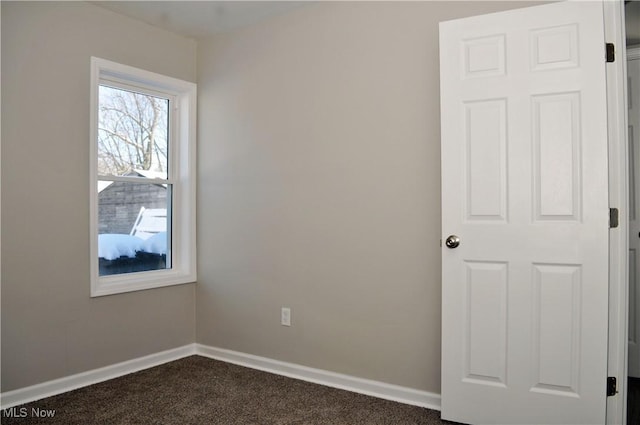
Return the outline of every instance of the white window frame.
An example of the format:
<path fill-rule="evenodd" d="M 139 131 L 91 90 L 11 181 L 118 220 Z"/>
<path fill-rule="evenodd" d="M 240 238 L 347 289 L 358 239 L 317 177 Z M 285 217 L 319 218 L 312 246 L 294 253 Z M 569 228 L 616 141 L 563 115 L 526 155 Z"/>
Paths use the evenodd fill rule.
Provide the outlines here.
<path fill-rule="evenodd" d="M 196 84 L 99 58 L 91 57 L 90 120 L 90 241 L 91 297 L 101 296 L 195 282 L 197 277 L 196 272 L 196 156 Z M 99 276 L 98 247 L 98 193 L 97 186 L 98 178 L 97 157 L 99 84 L 111 85 L 117 87 L 128 87 L 141 92 L 160 94 L 164 97 L 170 99 L 171 112 L 169 126 L 169 175 L 167 180 L 159 183 L 172 183 L 171 219 L 171 237 L 167 255 L 170 259 L 171 268 L 167 269 L 103 276 Z M 156 179 L 144 179 L 144 182 L 154 183 Z M 121 177 L 117 180 L 132 180 Z"/>

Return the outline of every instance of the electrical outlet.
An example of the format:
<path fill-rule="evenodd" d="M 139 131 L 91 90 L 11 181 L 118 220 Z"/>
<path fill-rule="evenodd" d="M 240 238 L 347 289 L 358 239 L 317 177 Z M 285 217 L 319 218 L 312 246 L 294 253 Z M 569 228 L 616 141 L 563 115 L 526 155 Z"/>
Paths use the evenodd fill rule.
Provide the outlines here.
<path fill-rule="evenodd" d="M 286 326 L 291 326 L 291 309 L 287 307 L 282 307 L 281 312 L 281 325 Z"/>

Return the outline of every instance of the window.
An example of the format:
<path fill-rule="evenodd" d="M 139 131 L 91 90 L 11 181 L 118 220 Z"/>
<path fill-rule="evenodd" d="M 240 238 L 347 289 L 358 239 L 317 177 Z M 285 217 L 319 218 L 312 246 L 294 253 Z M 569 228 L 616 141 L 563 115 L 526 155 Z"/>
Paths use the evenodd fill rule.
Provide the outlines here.
<path fill-rule="evenodd" d="M 91 269 L 91 296 L 99 296 L 191 282 L 196 280 L 195 253 L 195 138 L 196 85 L 191 83 L 93 57 L 91 67 Z"/>

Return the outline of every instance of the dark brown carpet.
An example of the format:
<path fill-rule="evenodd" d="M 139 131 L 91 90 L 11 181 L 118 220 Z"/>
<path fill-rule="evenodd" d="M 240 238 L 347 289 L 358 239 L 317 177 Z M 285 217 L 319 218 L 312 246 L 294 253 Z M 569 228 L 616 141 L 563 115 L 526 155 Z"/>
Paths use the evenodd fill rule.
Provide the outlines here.
<path fill-rule="evenodd" d="M 222 424 L 299 424 L 364 425 L 387 424 L 391 425 L 408 424 L 432 425 L 452 423 L 440 420 L 440 412 L 384 400 L 254 370 L 198 356 L 192 356 L 180 360 L 14 408 L 12 412 L 2 411 L 2 424 L 62 424 L 66 425 L 117 424 L 177 424 L 181 425 Z M 38 418 L 34 414 L 48 410 L 55 410 L 54 418 Z M 24 418 L 8 417 L 13 412 L 13 416 L 27 414 Z"/>

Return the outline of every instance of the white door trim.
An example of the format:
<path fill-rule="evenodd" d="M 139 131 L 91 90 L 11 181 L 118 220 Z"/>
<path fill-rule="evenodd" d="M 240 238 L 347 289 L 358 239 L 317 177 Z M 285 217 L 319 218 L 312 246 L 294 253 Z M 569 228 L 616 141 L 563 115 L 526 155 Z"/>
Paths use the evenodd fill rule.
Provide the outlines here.
<path fill-rule="evenodd" d="M 618 0 L 604 2 L 605 32 L 606 42 L 613 43 L 616 47 L 616 61 L 607 65 L 607 83 L 609 158 L 609 180 L 610 206 L 618 208 L 620 212 L 619 227 L 610 231 L 609 324 L 609 345 L 608 376 L 616 376 L 618 384 L 618 395 L 607 398 L 607 424 L 626 424 L 627 377 L 628 323 L 628 166 L 626 78 L 626 55 L 624 3 Z"/>

